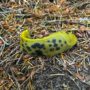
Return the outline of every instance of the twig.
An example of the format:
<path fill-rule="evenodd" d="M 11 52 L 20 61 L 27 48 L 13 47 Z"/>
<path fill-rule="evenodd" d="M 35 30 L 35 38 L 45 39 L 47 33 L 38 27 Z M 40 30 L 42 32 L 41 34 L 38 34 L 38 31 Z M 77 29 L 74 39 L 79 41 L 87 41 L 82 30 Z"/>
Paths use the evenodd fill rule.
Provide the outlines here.
<path fill-rule="evenodd" d="M 83 9 L 89 4 L 90 4 L 90 2 L 85 2 L 81 3 L 82 2 L 78 3 L 75 3 L 73 6 L 74 8 Z"/>
<path fill-rule="evenodd" d="M 19 62 L 24 54 L 22 52 L 20 56 L 21 57 L 19 57 L 17 62 L 16 64 L 17 66 Z"/>
<path fill-rule="evenodd" d="M 61 73 L 57 73 L 55 74 L 50 74 L 50 77 L 57 76 L 64 76 L 66 75 Z"/>
<path fill-rule="evenodd" d="M 19 83 L 14 74 L 12 70 L 10 68 L 10 70 L 12 74 L 12 78 L 15 82 L 15 83 L 17 86 L 17 90 L 22 90 L 19 88 L 21 88 Z"/>

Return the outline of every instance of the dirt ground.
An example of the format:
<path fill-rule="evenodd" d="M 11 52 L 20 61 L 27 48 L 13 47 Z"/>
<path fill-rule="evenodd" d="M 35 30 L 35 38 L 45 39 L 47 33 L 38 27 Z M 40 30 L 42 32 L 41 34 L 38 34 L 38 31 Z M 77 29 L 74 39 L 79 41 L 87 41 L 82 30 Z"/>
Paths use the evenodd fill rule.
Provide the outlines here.
<path fill-rule="evenodd" d="M 0 0 L 0 90 L 90 90 L 90 0 Z M 20 46 L 20 36 L 21 32 L 26 29 L 28 29 L 32 34 L 32 38 L 40 38 L 61 30 L 68 31 L 70 30 L 75 32 L 76 37 L 77 36 L 78 40 L 77 45 L 71 49 L 63 53 L 56 55 L 52 57 L 40 56 L 33 56 L 24 51 L 21 51 Z"/>

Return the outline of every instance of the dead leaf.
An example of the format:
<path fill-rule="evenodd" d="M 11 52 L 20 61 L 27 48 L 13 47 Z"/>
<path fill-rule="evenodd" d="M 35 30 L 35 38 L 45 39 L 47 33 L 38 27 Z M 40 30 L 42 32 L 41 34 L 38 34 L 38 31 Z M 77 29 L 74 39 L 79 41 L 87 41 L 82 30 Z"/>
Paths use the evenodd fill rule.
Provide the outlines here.
<path fill-rule="evenodd" d="M 45 11 L 50 12 L 58 12 L 60 10 L 60 6 L 58 5 L 52 5 L 48 7 Z"/>
<path fill-rule="evenodd" d="M 31 78 L 31 80 L 36 72 L 36 70 L 34 68 L 31 72 L 30 76 Z"/>
<path fill-rule="evenodd" d="M 77 32 L 76 34 L 77 36 L 82 38 L 83 36 L 81 33 Z"/>
<path fill-rule="evenodd" d="M 85 51 L 90 52 L 90 45 L 87 45 L 82 48 L 85 50 Z"/>
<path fill-rule="evenodd" d="M 26 21 L 26 23 L 32 23 L 33 22 L 33 18 L 27 18 Z"/>
<path fill-rule="evenodd" d="M 44 37 L 45 36 L 49 35 L 49 32 L 45 30 L 42 30 L 41 33 Z"/>
<path fill-rule="evenodd" d="M 60 4 L 64 4 L 66 1 L 67 0 L 59 0 Z"/>
<path fill-rule="evenodd" d="M 4 80 L 0 80 L 0 87 L 4 82 Z"/>
<path fill-rule="evenodd" d="M 75 77 L 76 77 L 81 80 L 83 81 L 85 78 L 84 76 L 80 75 L 80 73 L 75 73 Z"/>
<path fill-rule="evenodd" d="M 86 31 L 86 27 L 83 25 L 79 27 L 79 31 L 83 32 Z"/>
<path fill-rule="evenodd" d="M 4 29 L 8 29 L 9 27 L 9 25 L 7 21 L 3 21 L 5 22 L 2 22 L 2 25 Z"/>
<path fill-rule="evenodd" d="M 23 81 L 27 78 L 24 76 L 22 77 L 18 77 L 18 81 L 21 82 L 19 81 Z"/>
<path fill-rule="evenodd" d="M 33 13 L 33 15 L 37 18 L 42 18 L 44 16 L 44 12 L 42 10 L 36 9 L 35 9 Z"/>
<path fill-rule="evenodd" d="M 79 68 L 79 66 L 80 68 L 82 64 L 80 63 L 82 62 L 76 62 L 74 65 Z"/>

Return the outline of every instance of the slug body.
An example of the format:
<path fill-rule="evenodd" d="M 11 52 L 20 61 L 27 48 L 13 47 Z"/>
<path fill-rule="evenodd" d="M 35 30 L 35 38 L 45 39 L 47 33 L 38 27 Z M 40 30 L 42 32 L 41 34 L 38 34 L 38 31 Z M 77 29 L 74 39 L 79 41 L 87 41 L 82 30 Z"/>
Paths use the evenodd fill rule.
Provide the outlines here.
<path fill-rule="evenodd" d="M 37 39 L 39 38 L 35 39 L 31 39 L 30 35 L 28 30 L 26 30 L 22 32 L 20 36 L 21 40 L 20 43 L 21 49 L 26 51 L 31 55 L 35 55 L 35 56 L 37 55 L 41 56 L 39 55 L 49 56 L 53 56 L 57 54 L 61 53 L 67 50 L 72 48 L 77 42 L 77 37 L 73 34 L 71 33 L 73 32 L 68 32 L 62 31 L 56 32 L 50 35 L 43 38 Z"/>

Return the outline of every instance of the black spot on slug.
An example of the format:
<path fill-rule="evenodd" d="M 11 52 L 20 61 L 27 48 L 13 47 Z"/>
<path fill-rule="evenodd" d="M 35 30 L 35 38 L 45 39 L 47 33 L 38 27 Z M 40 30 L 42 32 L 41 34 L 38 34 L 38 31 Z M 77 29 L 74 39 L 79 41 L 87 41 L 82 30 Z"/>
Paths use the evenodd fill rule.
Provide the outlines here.
<path fill-rule="evenodd" d="M 54 46 L 55 47 L 57 47 L 59 45 L 55 43 Z"/>
<path fill-rule="evenodd" d="M 41 50 L 36 50 L 36 52 L 35 50 L 36 54 L 40 56 L 44 54 L 43 53 Z"/>
<path fill-rule="evenodd" d="M 40 48 L 38 49 L 44 48 L 44 44 L 36 43 L 34 44 L 30 47 L 35 48 Z"/>
<path fill-rule="evenodd" d="M 50 51 L 54 51 L 54 48 L 50 48 Z"/>
<path fill-rule="evenodd" d="M 56 47 L 56 50 L 60 50 L 60 47 Z"/>
<path fill-rule="evenodd" d="M 55 43 L 56 43 L 56 39 L 53 39 L 52 42 Z"/>
<path fill-rule="evenodd" d="M 60 43 L 63 41 L 59 40 L 59 44 Z"/>
<path fill-rule="evenodd" d="M 50 40 L 46 41 L 49 42 L 50 42 Z"/>
<path fill-rule="evenodd" d="M 63 44 L 61 44 L 61 47 L 63 47 Z"/>
<path fill-rule="evenodd" d="M 68 44 L 66 43 L 68 42 L 64 41 L 65 44 Z"/>
<path fill-rule="evenodd" d="M 24 44 L 22 44 L 22 47 L 24 47 Z"/>
<path fill-rule="evenodd" d="M 26 52 L 25 48 L 23 48 L 22 51 Z"/>
<path fill-rule="evenodd" d="M 25 47 L 30 51 L 31 51 L 31 48 L 28 46 Z"/>
<path fill-rule="evenodd" d="M 49 44 L 49 47 L 53 46 L 51 45 L 53 44 Z"/>

